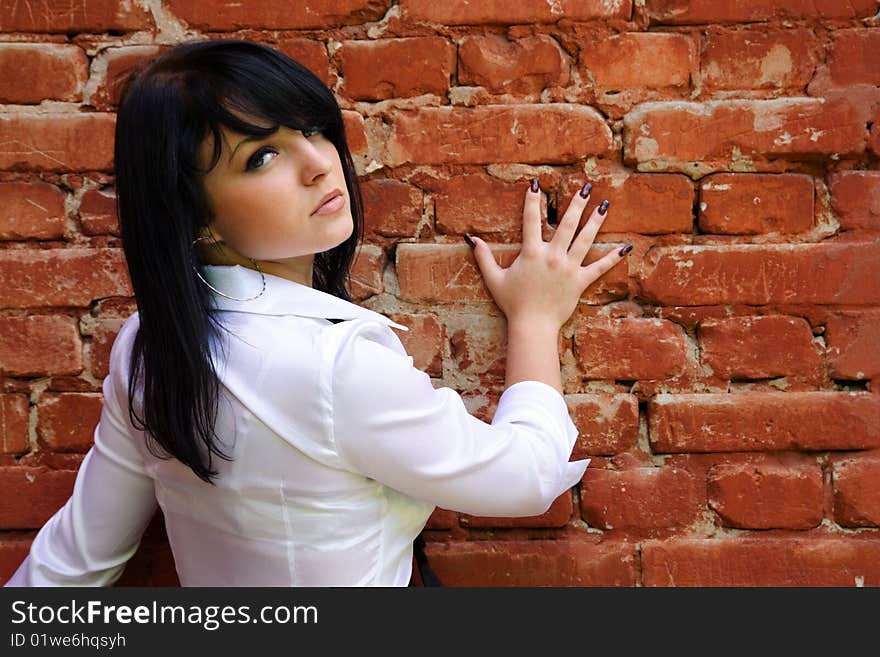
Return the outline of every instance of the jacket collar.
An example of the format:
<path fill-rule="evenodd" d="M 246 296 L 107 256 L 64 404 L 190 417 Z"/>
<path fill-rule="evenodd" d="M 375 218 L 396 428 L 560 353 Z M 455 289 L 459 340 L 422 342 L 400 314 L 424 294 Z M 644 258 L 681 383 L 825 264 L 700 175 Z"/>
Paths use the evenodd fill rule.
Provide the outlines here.
<path fill-rule="evenodd" d="M 255 299 L 247 301 L 232 300 L 212 292 L 214 307 L 219 310 L 270 315 L 291 315 L 317 318 L 350 320 L 355 319 L 370 319 L 407 332 L 408 327 L 394 322 L 382 314 L 316 289 L 281 277 L 264 273 L 266 288 L 262 295 Z M 202 275 L 212 286 L 233 297 L 247 298 L 255 295 L 263 287 L 260 272 L 238 265 L 206 265 L 202 267 Z"/>

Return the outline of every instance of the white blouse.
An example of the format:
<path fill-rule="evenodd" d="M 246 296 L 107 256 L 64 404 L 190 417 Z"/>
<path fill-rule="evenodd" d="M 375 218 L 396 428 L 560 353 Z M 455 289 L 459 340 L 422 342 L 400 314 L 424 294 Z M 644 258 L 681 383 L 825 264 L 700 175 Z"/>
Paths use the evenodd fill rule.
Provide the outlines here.
<path fill-rule="evenodd" d="M 38 532 L 26 558 L 5 586 L 107 586 L 115 582 L 136 550 L 158 503 L 162 510 L 181 586 L 407 586 L 411 576 L 413 542 L 436 506 L 475 515 L 516 517 L 543 514 L 557 497 L 580 480 L 590 460 L 568 462 L 578 434 L 559 391 L 540 381 L 519 381 L 502 393 L 491 425 L 471 416 L 458 393 L 448 387 L 434 388 L 428 375 L 416 368 L 392 328 L 409 330 L 380 314 L 304 285 L 266 274 L 266 291 L 256 300 L 239 302 L 213 295 L 223 323 L 235 335 L 227 342 L 228 358 L 218 366 L 221 397 L 216 429 L 220 444 L 233 460 L 213 459 L 217 485 L 206 484 L 176 459 L 159 459 L 146 448 L 144 433 L 130 425 L 127 401 L 128 357 L 138 325 L 137 313 L 128 318 L 112 346 L 109 375 L 103 381 L 104 404 L 93 442 L 79 469 L 71 497 Z M 262 286 L 259 272 L 237 266 L 205 266 L 205 276 L 213 286 L 234 297 L 252 297 Z"/>

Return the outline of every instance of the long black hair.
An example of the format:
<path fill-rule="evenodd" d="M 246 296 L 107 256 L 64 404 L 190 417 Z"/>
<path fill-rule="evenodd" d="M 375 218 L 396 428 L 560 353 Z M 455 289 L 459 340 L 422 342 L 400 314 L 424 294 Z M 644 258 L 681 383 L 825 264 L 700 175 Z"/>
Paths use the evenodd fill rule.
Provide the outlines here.
<path fill-rule="evenodd" d="M 208 484 L 218 474 L 212 467 L 212 455 L 231 460 L 218 446 L 214 429 L 220 397 L 212 347 L 223 328 L 211 310 L 210 291 L 197 280 L 193 267 L 201 266 L 192 244 L 211 217 L 201 180 L 216 165 L 221 153 L 221 125 L 241 134 L 266 136 L 283 125 L 294 130 L 319 129 L 339 153 L 350 198 L 354 229 L 348 240 L 314 257 L 312 287 L 350 301 L 350 268 L 363 233 L 363 204 L 355 168 L 346 143 L 343 119 L 338 103 L 326 85 L 303 65 L 269 46 L 245 40 L 218 39 L 182 42 L 128 73 L 122 88 L 116 120 L 114 154 L 116 200 L 124 253 L 138 308 L 139 326 L 131 351 L 128 390 L 129 414 L 132 424 L 164 449 L 165 455 L 149 449 L 160 458 L 176 457 Z M 199 146 L 209 133 L 213 135 L 214 154 L 207 171 L 199 169 Z M 138 415 L 135 399 L 138 386 L 142 386 L 142 413 Z M 259 119 L 262 126 L 244 122 L 239 113 Z"/>

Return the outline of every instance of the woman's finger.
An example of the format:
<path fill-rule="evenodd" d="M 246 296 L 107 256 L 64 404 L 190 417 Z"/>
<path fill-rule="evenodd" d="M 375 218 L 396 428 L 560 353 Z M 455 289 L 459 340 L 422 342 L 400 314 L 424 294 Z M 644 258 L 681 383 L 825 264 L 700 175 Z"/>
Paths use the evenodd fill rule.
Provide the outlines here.
<path fill-rule="evenodd" d="M 523 211 L 523 248 L 530 248 L 543 241 L 542 234 L 541 200 L 542 196 L 537 178 L 532 178 L 529 186 L 526 191 L 526 196 Z"/>
<path fill-rule="evenodd" d="M 577 261 L 580 265 L 583 262 L 597 234 L 607 215 L 609 204 L 607 199 L 601 202 L 593 211 L 584 226 L 578 234 L 571 246 L 569 252 Z"/>

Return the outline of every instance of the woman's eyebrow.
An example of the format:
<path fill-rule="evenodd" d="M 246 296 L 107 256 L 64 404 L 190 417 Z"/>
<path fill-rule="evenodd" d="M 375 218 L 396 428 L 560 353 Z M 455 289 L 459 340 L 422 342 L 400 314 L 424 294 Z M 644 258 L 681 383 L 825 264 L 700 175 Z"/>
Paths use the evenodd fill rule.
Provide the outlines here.
<path fill-rule="evenodd" d="M 244 143 L 256 141 L 262 141 L 269 138 L 267 136 L 263 137 L 259 136 L 252 136 L 244 138 L 242 141 L 241 140 L 232 152 L 227 162 L 231 164 L 231 163 L 239 147 L 241 147 Z"/>

